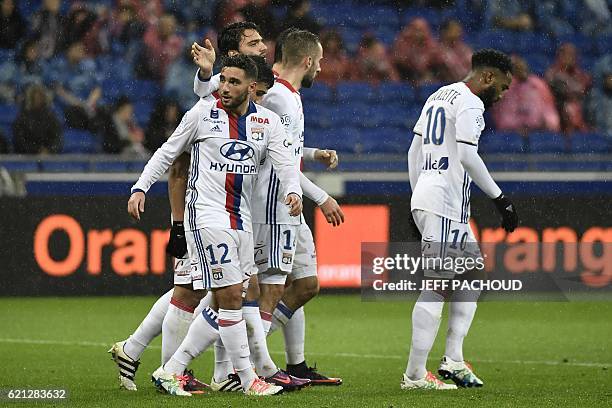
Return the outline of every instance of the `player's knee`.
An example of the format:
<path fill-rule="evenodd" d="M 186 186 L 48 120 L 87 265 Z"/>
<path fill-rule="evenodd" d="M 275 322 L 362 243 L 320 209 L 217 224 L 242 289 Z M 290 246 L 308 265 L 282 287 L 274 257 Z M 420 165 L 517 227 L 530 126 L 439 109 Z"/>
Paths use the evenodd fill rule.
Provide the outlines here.
<path fill-rule="evenodd" d="M 220 309 L 225 309 L 236 310 L 242 308 L 242 284 L 238 284 L 220 288 L 214 290 L 215 298 L 218 305 Z"/>
<path fill-rule="evenodd" d="M 299 292 L 302 302 L 305 303 L 319 294 L 320 288 L 319 282 L 316 276 L 312 276 L 314 277 L 310 277 L 298 280 L 295 282 L 299 282 L 300 288 L 301 289 Z"/>
<path fill-rule="evenodd" d="M 181 285 L 175 285 L 173 293 L 172 298 L 178 301 L 187 306 L 194 308 L 198 306 L 201 300 L 206 294 L 206 290 L 194 290 L 190 287 L 185 286 Z"/>
<path fill-rule="evenodd" d="M 260 290 L 258 282 L 256 277 L 255 279 L 251 278 L 247 291 L 246 296 L 246 300 L 248 301 L 252 301 L 259 300 L 260 296 Z"/>

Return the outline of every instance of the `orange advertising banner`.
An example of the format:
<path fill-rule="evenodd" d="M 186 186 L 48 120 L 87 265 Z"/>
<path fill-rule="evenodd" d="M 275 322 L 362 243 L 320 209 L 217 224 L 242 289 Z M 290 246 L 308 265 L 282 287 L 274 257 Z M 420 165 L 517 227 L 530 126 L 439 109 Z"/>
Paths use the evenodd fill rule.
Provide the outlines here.
<path fill-rule="evenodd" d="M 315 243 L 317 251 L 318 274 L 320 286 L 324 288 L 359 288 L 361 281 L 361 242 L 374 242 L 385 243 L 389 241 L 390 209 L 388 205 L 343 205 L 342 209 L 345 215 L 345 223 L 338 227 L 333 227 L 328 223 L 320 210 L 315 210 Z"/>

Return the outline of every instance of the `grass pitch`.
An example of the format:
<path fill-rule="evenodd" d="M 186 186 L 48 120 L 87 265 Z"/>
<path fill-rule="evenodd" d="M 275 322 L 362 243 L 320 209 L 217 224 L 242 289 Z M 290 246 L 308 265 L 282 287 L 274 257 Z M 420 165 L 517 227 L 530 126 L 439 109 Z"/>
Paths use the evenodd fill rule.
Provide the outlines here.
<path fill-rule="evenodd" d="M 465 355 L 485 384 L 485 388 L 440 392 L 409 392 L 400 390 L 399 383 L 406 364 L 410 339 L 410 319 L 412 304 L 405 302 L 363 303 L 358 296 L 337 296 L 323 295 L 307 306 L 307 360 L 326 374 L 341 376 L 345 384 L 339 387 L 314 387 L 297 392 L 263 399 L 251 399 L 239 394 L 210 393 L 189 398 L 170 397 L 156 392 L 150 381 L 150 373 L 159 366 L 160 342 L 157 338 L 145 353 L 137 376 L 138 392 L 118 390 L 115 367 L 106 351 L 114 341 L 124 339 L 139 323 L 155 299 L 151 297 L 113 298 L 0 298 L 0 346 L 3 374 L 0 378 L 0 389 L 19 388 L 67 388 L 69 393 L 68 401 L 52 402 L 16 402 L 0 401 L 0 406 L 49 406 L 152 407 L 156 406 L 187 407 L 399 407 L 508 406 L 600 407 L 612 404 L 612 303 L 601 302 L 535 303 L 504 303 L 490 302 L 480 304 L 470 334 L 465 342 Z M 208 352 L 192 365 L 199 378 L 208 381 L 212 373 L 212 353 Z M 446 321 L 443 321 L 428 367 L 435 372 L 443 350 Z M 284 365 L 282 334 L 276 333 L 270 338 L 270 350 L 277 363 Z"/>

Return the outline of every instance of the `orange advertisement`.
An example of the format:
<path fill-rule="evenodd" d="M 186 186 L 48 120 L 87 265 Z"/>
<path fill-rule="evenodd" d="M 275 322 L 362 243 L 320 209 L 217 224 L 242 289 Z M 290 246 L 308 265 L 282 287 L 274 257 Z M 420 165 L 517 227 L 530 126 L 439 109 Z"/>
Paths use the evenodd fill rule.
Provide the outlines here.
<path fill-rule="evenodd" d="M 349 288 L 355 288 L 360 287 L 361 279 L 361 242 L 389 242 L 389 230 L 390 210 L 387 205 L 343 205 L 342 209 L 345 215 L 345 223 L 338 227 L 333 227 L 328 223 L 320 210 L 315 210 L 315 241 L 317 253 L 318 273 L 320 286 L 330 288 L 334 287 Z"/>

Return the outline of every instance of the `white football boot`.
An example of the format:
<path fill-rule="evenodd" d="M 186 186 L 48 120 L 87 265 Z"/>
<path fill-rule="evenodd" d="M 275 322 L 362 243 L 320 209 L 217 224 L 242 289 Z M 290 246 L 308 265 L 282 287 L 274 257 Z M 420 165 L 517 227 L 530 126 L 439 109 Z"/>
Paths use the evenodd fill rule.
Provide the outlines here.
<path fill-rule="evenodd" d="M 410 380 L 406 374 L 403 375 L 403 379 L 401 383 L 401 389 L 408 390 L 424 389 L 431 390 L 450 390 L 457 389 L 457 386 L 453 384 L 448 384 L 441 381 L 428 371 L 426 375 L 422 379 L 416 380 Z"/>

